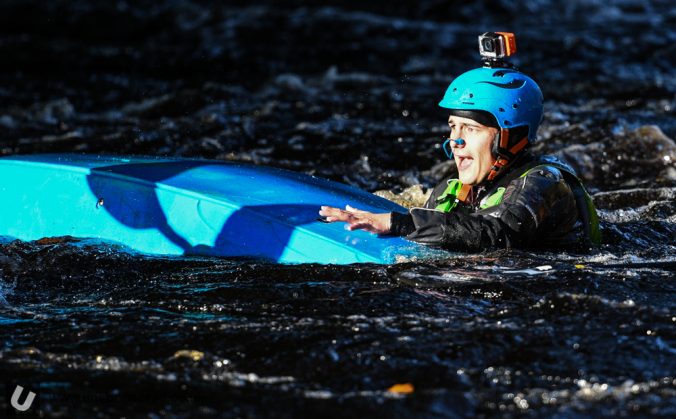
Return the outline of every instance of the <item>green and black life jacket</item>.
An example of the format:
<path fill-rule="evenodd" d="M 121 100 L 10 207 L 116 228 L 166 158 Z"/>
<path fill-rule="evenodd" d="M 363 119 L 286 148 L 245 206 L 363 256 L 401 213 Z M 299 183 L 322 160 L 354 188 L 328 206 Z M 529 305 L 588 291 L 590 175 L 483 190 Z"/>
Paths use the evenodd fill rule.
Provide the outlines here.
<path fill-rule="evenodd" d="M 548 162 L 544 164 L 538 164 L 528 169 L 518 177 L 523 178 L 533 171 L 550 166 L 559 169 L 563 175 L 564 179 L 570 186 L 575 198 L 578 213 L 584 226 L 586 236 L 592 245 L 599 245 L 601 242 L 601 236 L 598 217 L 594 204 L 579 178 L 568 168 L 564 165 L 553 162 Z M 463 185 L 458 179 L 452 179 L 442 194 L 436 198 L 436 205 L 435 210 L 445 212 L 450 212 L 455 210 L 461 200 L 459 198 Z M 501 204 L 506 188 L 501 186 L 494 190 L 491 194 L 481 200 L 479 209 L 485 209 Z M 511 179 L 501 179 L 501 183 L 506 184 L 513 180 L 513 176 Z"/>

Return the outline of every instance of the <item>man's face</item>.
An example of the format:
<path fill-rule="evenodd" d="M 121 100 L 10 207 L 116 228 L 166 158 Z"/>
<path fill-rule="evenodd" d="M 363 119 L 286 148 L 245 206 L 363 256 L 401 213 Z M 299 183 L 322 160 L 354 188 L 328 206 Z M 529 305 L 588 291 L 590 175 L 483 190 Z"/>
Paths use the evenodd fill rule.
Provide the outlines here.
<path fill-rule="evenodd" d="M 451 115 L 448 120 L 451 131 L 450 138 L 454 140 L 461 138 L 465 141 L 465 145 L 460 145 L 452 144 L 454 157 L 459 173 L 459 180 L 466 185 L 476 185 L 482 182 L 488 175 L 495 159 L 491 152 L 493 141 L 498 131 L 494 128 L 485 126 L 471 119 Z"/>

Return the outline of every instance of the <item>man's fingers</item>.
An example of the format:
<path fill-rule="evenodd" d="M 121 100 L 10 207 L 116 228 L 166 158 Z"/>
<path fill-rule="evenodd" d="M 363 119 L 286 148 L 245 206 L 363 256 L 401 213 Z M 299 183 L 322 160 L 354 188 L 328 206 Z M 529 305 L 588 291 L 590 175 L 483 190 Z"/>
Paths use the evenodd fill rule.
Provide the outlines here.
<path fill-rule="evenodd" d="M 319 213 L 321 216 L 325 217 L 325 221 L 330 223 L 335 222 L 346 222 L 345 228 L 351 231 L 361 229 L 376 234 L 387 234 L 390 230 L 389 214 L 374 214 L 367 211 L 362 211 L 348 205 L 343 209 L 327 206 L 321 206 Z"/>
<path fill-rule="evenodd" d="M 319 215 L 325 217 L 326 222 L 332 222 L 341 221 L 351 223 L 357 222 L 359 220 L 360 216 L 354 213 L 343 210 L 336 208 L 322 206 L 319 212 Z"/>
<path fill-rule="evenodd" d="M 373 228 L 373 221 L 369 219 L 356 219 L 352 222 L 350 222 L 350 230 L 361 229 L 363 229 L 368 230 Z"/>
<path fill-rule="evenodd" d="M 365 229 L 371 225 L 364 223 L 352 223 L 354 224 L 349 224 L 349 230 L 352 231 L 360 229 Z"/>
<path fill-rule="evenodd" d="M 336 208 L 336 207 L 325 206 L 321 206 L 319 213 L 321 215 L 326 215 L 331 213 L 358 214 L 365 214 L 369 212 L 360 210 L 349 205 L 346 205 L 345 209 Z"/>
<path fill-rule="evenodd" d="M 342 210 L 337 208 L 322 206 L 319 212 L 319 215 L 329 217 L 339 217 L 340 215 L 345 213 L 346 212 Z"/>
<path fill-rule="evenodd" d="M 360 210 L 356 208 L 349 206 L 351 205 L 346 205 L 346 210 L 352 213 L 366 213 L 367 211 Z"/>
<path fill-rule="evenodd" d="M 320 209 L 319 214 L 322 215 L 327 215 L 335 211 L 336 209 L 336 208 L 325 206 L 321 206 Z"/>
<path fill-rule="evenodd" d="M 348 205 L 343 209 L 327 206 L 321 206 L 320 209 L 319 214 L 325 218 L 325 221 L 330 223 L 342 221 L 347 223 L 346 228 L 351 231 L 359 229 L 363 229 L 367 231 L 377 233 L 378 229 L 373 225 L 375 221 L 372 218 L 372 214 L 366 211 L 362 211 Z"/>
<path fill-rule="evenodd" d="M 349 224 L 348 225 L 348 230 L 352 231 L 365 228 L 363 223 L 351 223 Z"/>

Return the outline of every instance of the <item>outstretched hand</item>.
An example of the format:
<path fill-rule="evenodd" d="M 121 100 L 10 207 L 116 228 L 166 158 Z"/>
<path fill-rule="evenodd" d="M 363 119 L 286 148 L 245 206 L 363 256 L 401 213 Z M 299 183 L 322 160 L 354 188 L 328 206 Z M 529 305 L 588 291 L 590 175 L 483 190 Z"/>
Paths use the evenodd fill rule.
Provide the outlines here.
<path fill-rule="evenodd" d="M 327 206 L 322 206 L 319 212 L 320 216 L 324 216 L 327 222 L 337 222 L 339 221 L 348 223 L 348 230 L 362 229 L 369 232 L 379 234 L 386 234 L 390 233 L 391 227 L 391 213 L 386 213 L 376 214 L 369 212 L 356 209 L 347 205 L 345 210 Z"/>

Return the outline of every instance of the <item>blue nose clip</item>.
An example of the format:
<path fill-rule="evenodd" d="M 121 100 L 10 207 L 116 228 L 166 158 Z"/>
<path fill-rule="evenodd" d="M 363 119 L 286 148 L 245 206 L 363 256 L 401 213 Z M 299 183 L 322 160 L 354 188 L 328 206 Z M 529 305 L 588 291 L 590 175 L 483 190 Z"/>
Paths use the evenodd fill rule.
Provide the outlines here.
<path fill-rule="evenodd" d="M 465 140 L 461 139 L 463 138 L 459 138 L 454 140 L 448 139 L 446 139 L 442 146 L 443 150 L 450 160 L 451 159 L 453 158 L 453 154 L 451 146 L 451 143 L 455 143 L 455 145 L 460 146 L 466 144 Z"/>

